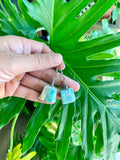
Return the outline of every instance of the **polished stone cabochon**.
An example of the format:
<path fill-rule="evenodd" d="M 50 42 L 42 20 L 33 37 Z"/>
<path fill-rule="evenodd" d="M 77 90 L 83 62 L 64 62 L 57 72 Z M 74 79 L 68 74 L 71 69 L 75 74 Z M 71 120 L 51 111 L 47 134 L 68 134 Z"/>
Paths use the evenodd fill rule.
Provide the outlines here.
<path fill-rule="evenodd" d="M 54 103 L 56 101 L 57 89 L 54 88 L 54 87 L 47 85 L 43 88 L 43 89 L 41 94 L 39 98 L 40 100 L 50 103 Z"/>
<path fill-rule="evenodd" d="M 62 90 L 61 93 L 62 103 L 65 104 L 71 103 L 75 101 L 75 96 L 74 92 L 72 88 L 67 88 L 69 89 Z"/>

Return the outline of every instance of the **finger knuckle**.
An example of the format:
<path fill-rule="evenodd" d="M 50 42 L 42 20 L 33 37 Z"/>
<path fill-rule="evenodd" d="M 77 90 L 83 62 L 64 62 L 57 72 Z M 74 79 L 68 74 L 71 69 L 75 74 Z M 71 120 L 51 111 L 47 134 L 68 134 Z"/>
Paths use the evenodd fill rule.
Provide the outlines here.
<path fill-rule="evenodd" d="M 34 56 L 34 60 L 36 68 L 40 68 L 42 64 L 42 62 L 41 58 L 39 54 L 35 54 Z"/>

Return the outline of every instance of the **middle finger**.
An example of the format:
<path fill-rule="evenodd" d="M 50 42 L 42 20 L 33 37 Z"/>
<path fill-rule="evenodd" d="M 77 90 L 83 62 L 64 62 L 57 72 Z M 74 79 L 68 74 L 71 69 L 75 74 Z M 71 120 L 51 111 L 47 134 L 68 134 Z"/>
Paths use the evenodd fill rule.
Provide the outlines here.
<path fill-rule="evenodd" d="M 56 71 L 52 69 L 48 69 L 46 70 L 31 72 L 30 71 L 30 75 L 31 75 L 37 78 L 47 82 L 51 83 L 53 79 L 53 75 L 55 72 Z M 69 87 L 67 88 L 73 88 L 73 89 L 75 92 L 79 90 L 80 86 L 78 85 L 80 84 L 66 76 L 64 76 L 66 85 Z M 58 75 L 55 81 L 55 85 L 60 87 L 64 88 L 64 85 L 61 79 L 61 76 L 59 72 Z"/>
<path fill-rule="evenodd" d="M 26 74 L 20 82 L 20 84 L 26 87 L 34 90 L 40 93 L 41 93 L 44 87 L 44 86 L 49 85 L 48 83 L 42 80 L 28 74 Z M 59 98 L 61 98 L 60 93 L 61 90 L 59 88 L 55 87 L 57 90 L 57 98 L 61 99 Z"/>

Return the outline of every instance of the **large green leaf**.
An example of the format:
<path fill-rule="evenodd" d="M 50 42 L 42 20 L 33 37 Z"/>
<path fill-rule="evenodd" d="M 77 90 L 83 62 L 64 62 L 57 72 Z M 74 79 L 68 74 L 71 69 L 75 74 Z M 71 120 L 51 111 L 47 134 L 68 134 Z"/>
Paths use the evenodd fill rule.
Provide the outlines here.
<path fill-rule="evenodd" d="M 104 142 L 104 150 L 101 151 L 104 152 L 104 160 L 109 160 L 117 152 L 120 139 L 119 132 L 120 134 L 120 111 L 119 102 L 113 98 L 113 95 L 120 93 L 120 80 L 106 81 L 99 81 L 95 78 L 99 75 L 111 73 L 118 72 L 120 71 L 120 61 L 117 59 L 112 59 L 106 60 L 102 54 L 102 60 L 88 60 L 88 56 L 90 56 L 96 53 L 104 51 L 120 45 L 120 33 L 108 35 L 90 40 L 88 41 L 80 42 L 79 38 L 87 32 L 117 0 L 97 0 L 94 6 L 93 6 L 81 16 L 77 17 L 81 10 L 87 6 L 92 0 L 72 0 L 68 2 L 65 0 L 36 0 L 31 3 L 25 0 L 18 0 L 19 8 L 20 6 L 21 13 L 18 13 L 14 6 L 11 4 L 10 0 L 4 0 L 7 9 L 10 15 L 3 11 L 0 12 L 1 35 L 6 34 L 13 34 L 20 35 L 35 39 L 41 41 L 36 35 L 37 28 L 41 25 L 48 31 L 50 38 L 49 46 L 56 52 L 62 54 L 67 67 L 66 66 L 65 74 L 73 78 L 79 82 L 81 86 L 80 92 L 78 93 L 76 98 L 82 103 L 80 104 L 81 110 L 81 115 L 78 117 L 81 118 L 82 132 L 82 147 L 85 154 L 86 159 L 92 160 L 94 155 L 94 147 L 97 155 Z M 69 142 L 71 131 L 72 119 L 74 111 L 72 107 L 72 113 L 68 112 L 71 109 L 66 107 L 62 108 L 61 117 L 58 128 L 57 133 L 57 156 L 59 160 L 62 156 L 62 160 L 66 158 L 66 155 L 69 148 Z M 31 147 L 38 132 L 42 125 L 48 118 L 47 116 L 43 116 L 41 120 L 39 116 L 38 117 L 40 111 L 38 107 L 34 115 L 37 115 L 38 119 L 33 117 L 29 123 L 23 147 L 23 151 L 25 151 Z M 98 145 L 98 141 L 95 142 L 94 135 L 100 137 L 101 137 L 101 143 L 97 149 L 95 145 Z M 95 127 L 98 125 L 102 126 L 99 131 L 95 131 Z M 52 114 L 48 113 L 49 111 L 45 114 L 53 115 L 57 112 L 53 110 Z M 33 123 L 37 131 L 32 131 L 33 127 Z M 39 119 L 41 125 L 35 123 Z M 10 29 L 8 32 L 6 25 L 8 25 Z M 67 120 L 70 115 L 70 122 Z M 7 21 L 9 16 L 11 21 Z M 30 22 L 35 22 L 35 26 Z M 67 126 L 66 122 L 69 122 L 69 125 Z M 58 150 L 62 147 L 63 150 Z M 76 149 L 74 153 L 77 153 Z M 26 25 L 21 25 L 24 23 Z M 55 105 L 55 109 L 57 108 Z M 15 12 L 16 14 L 12 13 Z"/>
<path fill-rule="evenodd" d="M 34 113 L 27 126 L 26 133 L 26 135 L 23 142 L 22 152 L 24 153 L 25 152 L 29 149 L 30 149 L 34 142 L 36 137 L 38 134 L 40 129 L 47 120 L 49 117 L 49 115 L 50 105 L 39 104 L 36 109 Z"/>
<path fill-rule="evenodd" d="M 63 105 L 62 107 L 61 118 L 58 128 L 56 132 L 56 144 L 57 154 L 57 158 L 58 160 L 65 159 L 68 151 L 69 146 L 69 142 L 72 131 L 72 122 L 74 114 L 74 104 L 69 104 L 71 105 Z"/>
<path fill-rule="evenodd" d="M 0 129 L 6 125 L 14 116 L 21 112 L 22 109 L 26 101 L 25 99 L 21 99 L 16 97 L 12 97 L 12 98 L 7 99 L 5 102 L 0 105 L 1 110 L 0 111 Z"/>
<path fill-rule="evenodd" d="M 67 160 L 84 160 L 84 154 L 81 150 L 81 147 L 79 146 L 72 146 L 72 144 L 69 148 L 68 153 L 66 159 Z"/>
<path fill-rule="evenodd" d="M 9 34 L 11 35 L 15 35 L 27 37 L 32 39 L 32 38 L 37 40 L 38 38 L 37 33 L 37 29 L 40 25 L 41 24 L 37 22 L 32 19 L 27 13 L 25 15 L 23 12 L 22 16 L 19 11 L 18 11 L 16 6 L 14 5 L 16 4 L 11 3 L 11 0 L 6 0 L 4 1 L 5 9 L 4 6 L 3 7 L 2 2 L 0 2 L 0 7 L 1 5 L 3 10 L 0 10 L 0 30 L 2 31 L 3 35 Z M 26 20 L 27 18 L 27 22 Z"/>
<path fill-rule="evenodd" d="M 78 42 L 79 38 L 96 22 L 100 19 L 103 14 L 113 5 L 115 1 L 105 0 L 98 0 L 96 4 L 79 18 L 76 18 L 79 13 L 90 1 L 79 0 L 67 2 L 58 0 L 54 1 L 34 1 L 33 4 L 28 5 L 26 1 L 22 0 L 28 9 L 28 13 L 36 20 L 40 22 L 47 30 L 50 36 L 50 45 L 53 50 L 59 53 L 62 53 L 68 68 L 73 75 L 77 78 L 81 85 L 81 94 L 82 118 L 82 142 L 83 148 L 85 152 L 85 157 L 88 159 L 93 159 L 94 145 L 94 137 L 93 139 L 95 121 L 94 119 L 98 111 L 100 115 L 99 119 L 102 125 L 102 131 L 104 142 L 104 159 L 110 159 L 113 153 L 117 151 L 117 147 L 119 142 L 118 140 L 112 144 L 111 141 L 113 141 L 113 135 L 119 135 L 119 121 L 116 114 L 113 114 L 114 111 L 111 111 L 112 107 L 119 106 L 119 103 L 115 101 L 110 97 L 114 92 L 119 93 L 119 88 L 120 82 L 113 81 L 107 82 L 100 82 L 95 79 L 96 76 L 101 74 L 115 72 L 120 71 L 119 60 L 105 60 L 87 61 L 87 57 L 91 55 L 114 47 L 120 45 L 120 33 L 113 35 L 109 35 L 91 40 L 84 42 Z M 67 146 L 65 146 L 66 149 L 61 151 L 57 152 L 58 158 L 61 157 L 65 159 L 64 151 L 68 151 L 67 150 Z M 109 123 L 114 125 L 111 127 L 109 127 Z M 66 136 L 66 142 L 70 136 Z M 60 147 L 62 143 L 58 143 L 58 147 Z M 60 132 L 63 128 L 59 128 L 59 134 Z M 36 12 L 31 12 L 37 8 Z M 63 138 L 61 134 L 61 139 Z M 113 130 L 110 128 L 114 128 Z"/>

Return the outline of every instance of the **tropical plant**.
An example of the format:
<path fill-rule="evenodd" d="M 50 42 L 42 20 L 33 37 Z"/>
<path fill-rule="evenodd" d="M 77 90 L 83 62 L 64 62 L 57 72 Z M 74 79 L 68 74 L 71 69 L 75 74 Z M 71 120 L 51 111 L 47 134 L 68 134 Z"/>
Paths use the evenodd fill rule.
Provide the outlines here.
<path fill-rule="evenodd" d="M 110 53 L 106 54 L 104 51 L 120 45 L 120 33 L 105 35 L 101 37 L 84 41 L 79 41 L 80 37 L 82 37 L 103 15 L 117 0 L 99 0 L 87 11 L 83 15 L 78 16 L 81 11 L 92 1 L 90 0 L 72 0 L 68 2 L 67 0 L 35 0 L 31 3 L 25 0 L 18 0 L 19 12 L 15 5 L 9 0 L 4 0 L 5 8 L 0 0 L 1 9 L 0 14 L 0 35 L 15 35 L 22 36 L 39 41 L 43 41 L 38 37 L 37 32 L 41 30 L 40 26 L 48 32 L 48 42 L 44 41 L 48 46 L 56 52 L 62 54 L 67 67 L 63 73 L 76 80 L 80 83 L 81 87 L 78 93 L 76 93 L 76 102 L 68 105 L 62 105 L 60 100 L 57 100 L 54 105 L 38 104 L 27 126 L 25 137 L 23 141 L 22 152 L 24 153 L 29 150 L 35 141 L 36 137 L 43 128 L 44 124 L 53 120 L 57 112 L 59 111 L 60 116 L 54 139 L 55 149 L 53 146 L 52 159 L 63 160 L 80 160 L 84 159 L 93 160 L 101 157 L 105 160 L 111 160 L 115 154 L 119 151 L 120 145 L 120 109 L 119 105 L 120 89 L 120 81 L 119 79 L 107 81 L 101 81 L 97 79 L 98 76 L 112 74 L 113 72 L 115 77 L 120 70 L 120 60 L 113 57 L 111 58 Z M 25 103 L 25 100 L 17 98 L 11 98 L 0 105 L 0 129 L 4 126 L 13 118 L 20 113 Z M 74 130 L 72 126 L 76 124 L 79 121 L 81 129 L 79 130 L 81 143 L 78 144 L 72 143 L 74 139 L 72 135 L 74 135 Z M 49 144 L 45 137 L 41 135 L 40 139 L 43 144 Z M 92 58 L 88 57 L 92 56 Z"/>

